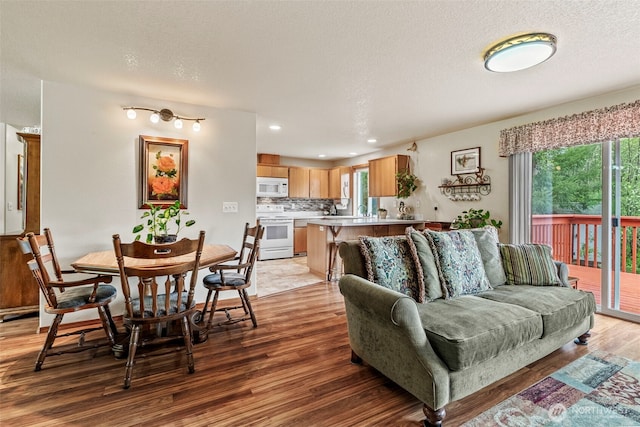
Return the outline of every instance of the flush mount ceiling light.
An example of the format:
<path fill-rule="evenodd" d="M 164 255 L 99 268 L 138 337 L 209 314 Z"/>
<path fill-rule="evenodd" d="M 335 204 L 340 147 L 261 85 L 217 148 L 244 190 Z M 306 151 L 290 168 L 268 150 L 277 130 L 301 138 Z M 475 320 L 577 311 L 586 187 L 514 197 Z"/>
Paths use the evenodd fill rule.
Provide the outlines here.
<path fill-rule="evenodd" d="M 270 129 L 274 131 L 278 131 L 281 130 L 281 126 L 276 124 L 273 124 L 269 126 L 269 130 Z"/>
<path fill-rule="evenodd" d="M 197 132 L 200 131 L 201 127 L 200 121 L 204 121 L 206 118 L 192 118 L 175 115 L 170 109 L 164 109 L 158 110 L 140 107 L 122 107 L 126 112 L 128 118 L 134 120 L 137 116 L 136 111 L 148 111 L 152 112 L 149 119 L 153 123 L 158 123 L 160 119 L 167 122 L 175 119 L 174 126 L 178 129 L 182 129 L 183 125 L 183 121 L 193 121 L 192 129 Z"/>
<path fill-rule="evenodd" d="M 556 44 L 557 40 L 554 35 L 546 33 L 531 33 L 513 37 L 503 41 L 495 45 L 488 49 L 484 56 L 485 68 L 490 71 L 497 72 L 511 72 L 525 69 L 541 63 L 553 56 L 556 51 Z"/>

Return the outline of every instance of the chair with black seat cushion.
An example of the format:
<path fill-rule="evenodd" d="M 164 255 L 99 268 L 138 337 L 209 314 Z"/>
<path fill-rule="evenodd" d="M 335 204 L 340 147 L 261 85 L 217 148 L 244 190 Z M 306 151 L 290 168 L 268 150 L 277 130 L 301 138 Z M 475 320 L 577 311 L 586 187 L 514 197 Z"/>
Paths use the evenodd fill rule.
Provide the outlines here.
<path fill-rule="evenodd" d="M 226 321 L 220 322 L 215 326 L 231 324 L 251 319 L 254 327 L 258 326 L 257 320 L 251 305 L 247 291 L 251 284 L 252 273 L 258 253 L 261 239 L 265 228 L 258 223 L 254 227 L 250 227 L 249 223 L 246 223 L 239 255 L 232 262 L 211 266 L 210 270 L 213 274 L 206 275 L 202 284 L 207 288 L 208 292 L 202 314 L 202 320 L 204 320 L 212 294 L 214 294 L 207 324 L 207 330 L 213 326 L 213 318 L 216 311 L 224 312 L 226 316 Z M 217 308 L 220 291 L 237 291 L 239 296 L 241 305 Z M 230 310 L 244 310 L 244 315 L 240 317 L 233 317 Z"/>
<path fill-rule="evenodd" d="M 124 388 L 130 388 L 136 352 L 138 348 L 152 343 L 159 344 L 181 338 L 185 346 L 189 373 L 193 373 L 195 369 L 192 347 L 192 336 L 190 320 L 195 311 L 195 303 L 194 294 L 205 236 L 205 232 L 201 231 L 198 239 L 183 239 L 174 243 L 158 245 L 144 243 L 137 241 L 130 243 L 122 243 L 118 234 L 112 237 L 125 300 L 125 311 L 124 320 L 131 328 L 127 360 L 125 369 Z M 168 329 L 174 320 L 179 322 L 181 331 L 179 335 L 166 334 L 163 329 Z M 126 257 L 151 260 L 143 266 L 127 265 Z M 154 260 L 172 258 L 171 262 L 159 262 L 154 266 Z M 185 285 L 187 273 L 191 273 L 189 284 Z M 146 332 L 144 339 L 140 339 L 143 326 Z M 131 292 L 132 288 L 138 291 L 134 296 Z"/>
<path fill-rule="evenodd" d="M 46 301 L 45 312 L 55 315 L 48 332 L 44 345 L 37 358 L 35 371 L 40 371 L 46 356 L 76 352 L 97 347 L 108 343 L 85 341 L 85 333 L 103 328 L 110 346 L 114 346 L 117 329 L 110 313 L 109 304 L 116 298 L 117 294 L 116 288 L 108 284 L 112 281 L 112 276 L 98 275 L 94 276 L 78 273 L 72 270 L 62 270 L 56 256 L 53 238 L 50 229 L 44 228 L 44 235 L 36 235 L 32 233 L 28 233 L 23 237 L 17 239 L 19 246 L 23 253 L 33 255 L 27 263 Z M 97 309 L 102 324 L 102 328 L 88 328 L 58 335 L 58 328 L 62 321 L 64 314 L 89 309 Z M 80 335 L 78 345 L 52 347 L 57 337 Z M 67 280 L 72 274 L 78 280 Z"/>

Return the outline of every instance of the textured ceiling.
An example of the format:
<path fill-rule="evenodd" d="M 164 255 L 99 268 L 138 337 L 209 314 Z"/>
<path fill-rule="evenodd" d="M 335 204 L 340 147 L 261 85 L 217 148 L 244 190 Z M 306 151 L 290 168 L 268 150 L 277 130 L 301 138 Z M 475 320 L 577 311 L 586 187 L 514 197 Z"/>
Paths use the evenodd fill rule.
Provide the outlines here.
<path fill-rule="evenodd" d="M 467 0 L 433 1 L 26 1 L 0 0 L 0 121 L 20 127 L 39 123 L 39 80 L 66 82 L 152 98 L 258 113 L 257 132 L 258 151 L 312 159 L 321 153 L 332 159 L 348 157 L 350 152 L 365 154 L 381 146 L 436 135 L 640 84 L 640 6 L 636 0 L 568 1 Z M 510 75 L 485 71 L 481 55 L 490 45 L 508 36 L 533 31 L 550 32 L 558 37 L 558 52 L 548 62 Z M 276 122 L 283 126 L 280 132 L 269 131 L 268 124 Z M 376 137 L 378 144 L 372 145 L 365 140 Z"/>

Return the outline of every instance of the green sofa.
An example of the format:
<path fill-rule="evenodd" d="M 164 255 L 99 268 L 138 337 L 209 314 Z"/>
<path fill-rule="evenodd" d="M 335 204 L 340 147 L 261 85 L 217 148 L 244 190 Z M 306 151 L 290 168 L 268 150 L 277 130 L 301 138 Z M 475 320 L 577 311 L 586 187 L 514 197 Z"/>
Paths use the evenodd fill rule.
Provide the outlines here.
<path fill-rule="evenodd" d="M 339 249 L 345 273 L 340 279 L 339 286 L 345 302 L 349 338 L 352 351 L 352 362 L 357 363 L 364 361 L 422 401 L 425 415 L 424 425 L 442 425 L 447 404 L 467 396 L 545 356 L 577 337 L 577 343 L 586 345 L 586 338 L 594 323 L 595 301 L 591 293 L 573 289 L 567 285 L 567 265 L 555 262 L 560 283 L 555 286 L 503 285 L 469 295 L 460 295 L 453 298 L 446 295 L 421 303 L 402 293 L 369 281 L 366 256 L 361 241 L 355 240 L 341 243 Z M 424 268 L 423 274 L 425 279 L 437 273 Z"/>

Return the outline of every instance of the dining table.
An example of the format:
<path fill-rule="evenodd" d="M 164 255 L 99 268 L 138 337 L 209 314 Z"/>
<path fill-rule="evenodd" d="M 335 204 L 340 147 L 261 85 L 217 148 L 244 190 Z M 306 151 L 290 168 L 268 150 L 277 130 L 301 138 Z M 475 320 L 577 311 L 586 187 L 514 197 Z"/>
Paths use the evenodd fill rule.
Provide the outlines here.
<path fill-rule="evenodd" d="M 70 264 L 76 272 L 94 274 L 119 275 L 119 270 L 114 250 L 92 252 L 85 255 Z M 227 245 L 217 244 L 208 244 L 203 246 L 200 262 L 200 269 L 207 268 L 213 265 L 225 262 L 233 259 L 237 255 L 237 251 Z M 193 255 L 183 255 L 185 256 L 151 259 L 147 259 L 124 257 L 125 265 L 139 267 L 157 267 L 169 265 L 192 260 Z"/>
<path fill-rule="evenodd" d="M 118 276 L 119 270 L 114 249 L 88 253 L 70 264 L 75 271 L 82 273 Z M 227 245 L 219 244 L 205 244 L 202 251 L 199 268 L 203 269 L 218 264 L 233 260 L 237 254 L 236 250 Z M 193 260 L 193 255 L 151 259 L 124 257 L 125 265 L 140 267 L 160 267 Z M 199 343 L 206 341 L 208 337 L 208 330 L 200 325 L 200 320 L 203 316 L 200 310 L 196 310 L 190 320 L 194 342 Z M 123 339 L 113 347 L 113 351 L 117 358 L 126 357 L 127 345 L 127 339 Z"/>

